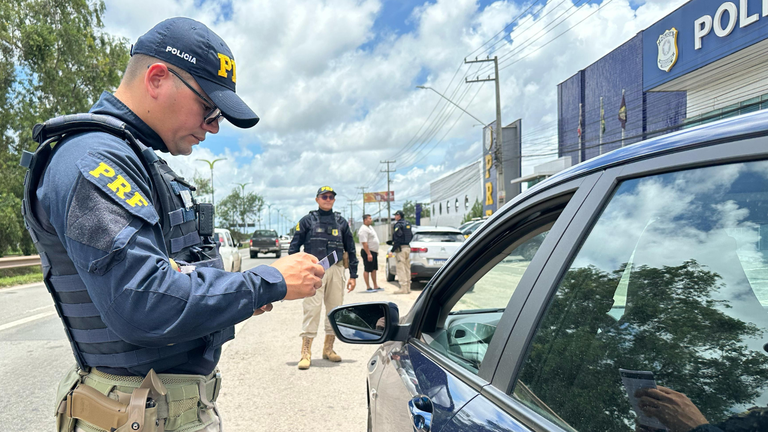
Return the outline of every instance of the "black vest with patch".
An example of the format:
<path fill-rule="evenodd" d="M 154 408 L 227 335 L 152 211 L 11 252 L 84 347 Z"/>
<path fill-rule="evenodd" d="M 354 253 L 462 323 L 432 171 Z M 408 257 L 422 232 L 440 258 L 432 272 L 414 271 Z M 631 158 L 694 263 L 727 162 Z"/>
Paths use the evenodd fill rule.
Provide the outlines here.
<path fill-rule="evenodd" d="M 316 210 L 309 212 L 311 226 L 308 234 L 305 238 L 304 248 L 304 252 L 314 255 L 319 261 L 335 250 L 337 254 L 337 259 L 341 261 L 344 250 L 343 239 L 341 229 L 343 218 L 340 213 L 335 212 L 331 215 L 322 215 Z"/>
<path fill-rule="evenodd" d="M 25 178 L 22 211 L 30 235 L 41 258 L 44 282 L 53 299 L 80 368 L 97 367 L 109 373 L 130 374 L 130 370 L 153 368 L 158 371 L 167 370 L 185 363 L 187 358 L 183 353 L 206 346 L 205 357 L 213 357 L 214 351 L 234 336 L 234 328 L 219 331 L 202 338 L 158 348 L 141 347 L 123 340 L 105 325 L 73 263 L 37 199 L 36 194 L 52 154 L 52 145 L 67 137 L 86 132 L 104 132 L 125 140 L 136 153 L 150 176 L 154 207 L 159 215 L 166 255 L 182 264 L 223 269 L 223 263 L 213 240 L 213 209 L 211 204 L 197 204 L 191 194 L 193 187 L 176 174 L 152 150 L 136 140 L 121 121 L 109 116 L 94 114 L 77 114 L 55 118 L 34 127 L 33 138 L 40 144 L 34 153 L 24 152 L 21 163 L 28 171 Z"/>

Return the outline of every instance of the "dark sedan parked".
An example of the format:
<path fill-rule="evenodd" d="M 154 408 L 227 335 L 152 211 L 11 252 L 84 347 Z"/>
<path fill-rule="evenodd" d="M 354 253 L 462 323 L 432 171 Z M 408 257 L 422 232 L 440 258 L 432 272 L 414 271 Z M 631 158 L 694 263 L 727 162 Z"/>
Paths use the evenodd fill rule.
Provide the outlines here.
<path fill-rule="evenodd" d="M 434 276 L 406 316 L 400 317 L 396 304 L 383 302 L 341 306 L 330 313 L 336 335 L 345 342 L 381 344 L 366 366 L 370 431 L 612 431 L 659 430 L 682 431 L 768 431 L 768 150 L 768 110 L 661 136 L 590 160 L 557 175 L 516 197 L 481 226 Z"/>

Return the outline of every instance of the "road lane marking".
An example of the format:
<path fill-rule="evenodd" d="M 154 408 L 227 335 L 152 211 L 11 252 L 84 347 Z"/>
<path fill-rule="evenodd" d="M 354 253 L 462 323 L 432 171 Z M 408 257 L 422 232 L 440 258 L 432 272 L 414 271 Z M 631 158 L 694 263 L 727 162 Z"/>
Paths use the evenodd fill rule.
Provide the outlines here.
<path fill-rule="evenodd" d="M 12 328 L 18 326 L 40 319 L 46 318 L 50 316 L 56 315 L 56 311 L 51 311 L 49 312 L 41 313 L 14 321 L 0 326 L 0 331 L 4 331 Z"/>

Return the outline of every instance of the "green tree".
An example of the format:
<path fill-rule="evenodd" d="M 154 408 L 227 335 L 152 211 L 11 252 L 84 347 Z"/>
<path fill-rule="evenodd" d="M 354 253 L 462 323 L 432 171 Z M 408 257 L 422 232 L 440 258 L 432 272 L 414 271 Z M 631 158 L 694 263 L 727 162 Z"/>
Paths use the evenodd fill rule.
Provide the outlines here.
<path fill-rule="evenodd" d="M 210 195 L 212 192 L 210 177 L 206 177 L 201 175 L 196 169 L 192 177 L 191 182 L 196 188 L 195 195 L 197 197 L 208 195 Z"/>
<path fill-rule="evenodd" d="M 0 173 L 0 226 L 4 227 L 0 248 L 0 255 L 11 249 L 19 248 L 24 253 L 33 253 L 34 249 L 24 226 L 20 212 L 24 169 L 18 165 L 22 151 L 37 148 L 32 138 L 32 129 L 35 124 L 63 114 L 86 112 L 104 90 L 111 91 L 117 87 L 129 57 L 127 40 L 114 37 L 102 31 L 105 6 L 103 1 L 71 0 L 12 0 L 0 3 L 0 103 Z"/>
<path fill-rule="evenodd" d="M 249 234 L 247 228 L 238 228 L 238 225 L 247 220 L 256 220 L 263 209 L 264 203 L 263 197 L 253 192 L 247 192 L 244 196 L 239 189 L 235 188 L 232 192 L 216 205 L 216 212 L 217 216 L 232 233 L 236 237 L 238 242 L 243 239 L 248 238 Z"/>
<path fill-rule="evenodd" d="M 402 212 L 403 210 L 405 220 L 409 221 L 410 223 L 415 224 L 415 203 L 407 199 L 403 205 Z M 426 218 L 430 217 L 430 211 L 429 206 L 423 205 L 422 206 L 421 218 Z"/>
<path fill-rule="evenodd" d="M 476 200 L 469 212 L 465 216 L 462 220 L 461 224 L 468 222 L 474 218 L 478 218 L 482 217 L 483 213 L 483 207 L 481 203 L 476 198 Z"/>

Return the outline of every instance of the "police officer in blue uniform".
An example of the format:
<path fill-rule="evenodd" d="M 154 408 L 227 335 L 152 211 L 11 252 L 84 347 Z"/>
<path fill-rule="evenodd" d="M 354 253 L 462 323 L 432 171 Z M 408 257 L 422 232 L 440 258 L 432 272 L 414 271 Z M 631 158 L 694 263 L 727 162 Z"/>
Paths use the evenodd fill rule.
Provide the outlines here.
<path fill-rule="evenodd" d="M 338 262 L 330 266 L 326 271 L 321 288 L 317 290 L 317 295 L 303 300 L 302 344 L 301 357 L 297 368 L 304 370 L 311 366 L 311 344 L 317 333 L 320 319 L 324 317 L 321 313 L 322 303 L 325 303 L 326 313 L 343 304 L 344 288 L 344 268 L 342 257 L 345 251 L 349 258 L 350 279 L 347 283 L 348 293 L 355 289 L 356 283 L 358 261 L 355 252 L 354 240 L 347 221 L 337 212 L 332 211 L 336 193 L 330 186 L 323 186 L 317 190 L 316 199 L 319 209 L 312 211 L 301 219 L 297 225 L 288 253 L 295 254 L 303 247 L 305 252 L 321 259 L 335 252 Z M 333 362 L 341 362 L 341 357 L 333 351 L 335 337 L 329 321 L 325 316 L 325 339 L 322 357 Z"/>
<path fill-rule="evenodd" d="M 411 290 L 410 248 L 409 244 L 413 237 L 411 226 L 409 222 L 405 220 L 403 210 L 399 210 L 394 213 L 396 221 L 393 228 L 392 250 L 395 255 L 397 266 L 397 275 L 400 288 L 394 294 L 409 294 Z"/>
<path fill-rule="evenodd" d="M 271 302 L 311 297 L 320 286 L 324 271 L 312 254 L 297 254 L 242 273 L 225 273 L 213 239 L 213 206 L 196 202 L 191 193 L 195 188 L 173 172 L 154 150 L 184 156 L 209 133 L 215 134 L 224 119 L 241 128 L 253 127 L 259 119 L 235 92 L 236 59 L 223 40 L 201 23 L 187 18 L 172 18 L 158 24 L 135 43 L 126 72 L 115 94 L 104 93 L 88 114 L 60 117 L 35 127 L 34 136 L 41 144 L 35 153 L 25 153 L 21 163 L 29 169 L 25 184 L 23 212 L 43 265 L 44 279 L 69 338 L 78 365 L 61 382 L 57 396 L 57 427 L 59 431 L 88 430 L 221 430 L 215 401 L 222 384 L 216 368 L 223 344 L 234 337 L 234 325 L 271 309 Z"/>

